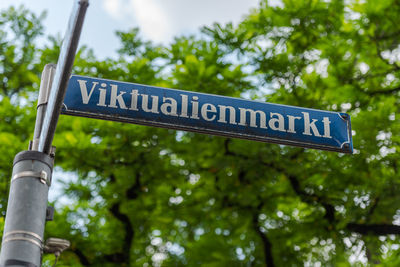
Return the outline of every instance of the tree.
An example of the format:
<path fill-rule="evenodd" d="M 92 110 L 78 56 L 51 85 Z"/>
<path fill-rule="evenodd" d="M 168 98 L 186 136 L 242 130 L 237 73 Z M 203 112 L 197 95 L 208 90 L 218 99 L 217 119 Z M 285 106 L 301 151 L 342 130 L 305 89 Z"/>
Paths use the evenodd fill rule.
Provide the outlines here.
<path fill-rule="evenodd" d="M 77 266 L 199 266 L 300 266 L 399 265 L 399 154 L 399 142 L 400 50 L 397 17 L 400 7 L 399 1 L 310 1 L 280 1 L 274 6 L 263 0 L 238 26 L 217 24 L 203 28 L 201 36 L 177 37 L 168 47 L 141 40 L 138 29 L 116 33 L 122 41 L 118 59 L 97 60 L 89 48 L 81 48 L 76 59 L 73 73 L 124 81 L 254 99 L 276 103 L 344 112 L 351 114 L 355 152 L 351 155 L 226 138 L 133 125 L 64 116 L 60 118 L 54 142 L 57 147 L 56 163 L 57 169 L 56 179 L 64 185 L 63 194 L 56 203 L 55 221 L 47 224 L 46 235 L 70 239 L 72 248 L 61 255 L 60 263 Z M 56 61 L 60 42 L 54 37 L 50 46 L 39 49 L 32 44 L 32 53 L 20 64 L 14 64 L 21 56 L 9 41 L 1 44 L 2 51 L 12 50 L 14 54 L 1 53 L 11 67 L 0 69 L 3 81 L 15 73 L 15 85 L 2 88 L 1 117 L 10 122 L 0 124 L 3 143 L 0 176 L 2 188 L 7 188 L 11 166 L 7 165 L 33 132 L 33 104 L 29 104 L 38 86 L 38 76 L 44 64 Z M 3 20 L 2 29 L 8 25 L 27 25 L 37 17 L 21 9 L 14 9 L 14 16 Z M 13 72 L 18 68 L 32 72 L 31 80 L 18 79 L 22 72 Z M 28 35 L 29 27 L 20 28 L 20 41 Z M 1 208 L 4 215 L 6 199 L 3 195 Z M 4 11 L 1 18 L 13 13 Z M 39 35 L 42 26 L 35 26 Z"/>
<path fill-rule="evenodd" d="M 39 56 L 34 45 L 36 38 L 43 34 L 43 28 L 41 21 L 45 15 L 43 12 L 39 17 L 22 7 L 16 8 L 13 7 L 0 13 L 0 108 L 1 112 L 0 135 L 1 148 L 0 163 L 0 188 L 1 192 L 0 203 L 2 218 L 0 222 L 2 226 L 7 204 L 7 199 L 12 168 L 11 165 L 13 158 L 17 152 L 27 148 L 27 143 L 34 125 L 34 118 L 35 114 L 33 109 L 35 97 L 39 87 L 41 69 L 43 65 L 38 65 L 37 61 Z"/>

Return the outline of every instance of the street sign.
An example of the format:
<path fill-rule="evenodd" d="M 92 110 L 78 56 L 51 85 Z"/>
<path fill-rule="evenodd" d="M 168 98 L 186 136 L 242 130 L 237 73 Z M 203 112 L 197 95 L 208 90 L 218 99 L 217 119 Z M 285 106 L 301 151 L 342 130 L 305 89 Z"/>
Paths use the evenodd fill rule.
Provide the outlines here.
<path fill-rule="evenodd" d="M 74 75 L 70 78 L 63 106 L 62 114 L 125 122 L 188 131 L 274 143 L 326 150 L 348 153 L 352 153 L 353 149 L 351 131 L 350 116 L 344 113 L 333 112 L 247 100 L 236 98 L 179 90 L 80 76 Z"/>

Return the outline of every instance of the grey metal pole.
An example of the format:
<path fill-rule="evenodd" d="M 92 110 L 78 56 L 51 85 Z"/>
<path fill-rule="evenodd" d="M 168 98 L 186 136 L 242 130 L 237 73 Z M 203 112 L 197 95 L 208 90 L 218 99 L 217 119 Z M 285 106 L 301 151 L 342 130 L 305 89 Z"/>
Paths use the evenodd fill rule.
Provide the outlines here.
<path fill-rule="evenodd" d="M 49 187 L 51 183 L 53 160 L 51 155 L 52 142 L 65 93 L 71 72 L 86 11 L 88 4 L 88 0 L 75 0 L 74 6 L 55 71 L 54 66 L 46 65 L 42 78 L 38 104 L 37 115 L 33 140 L 30 145 L 30 150 L 21 152 L 15 156 L 14 162 L 3 237 L 0 255 L 0 267 L 7 266 L 41 267 L 42 252 L 46 248 L 43 244 L 43 236 L 45 226 Z M 54 239 L 48 245 L 53 244 L 53 247 L 47 247 L 47 250 L 59 253 L 66 247 L 66 243 Z"/>
<path fill-rule="evenodd" d="M 44 153 L 36 151 L 24 151 L 17 154 L 14 160 L 12 176 L 6 217 L 0 257 L 0 266 L 22 266 L 37 267 L 41 266 L 42 245 L 46 216 L 48 190 L 50 185 L 53 165 L 53 159 L 48 155 Z"/>
<path fill-rule="evenodd" d="M 75 56 L 84 19 L 88 5 L 88 0 L 76 0 L 74 6 L 68 25 L 67 29 L 61 49 L 56 69 L 53 83 L 51 88 L 46 111 L 41 130 L 38 147 L 38 151 L 49 153 L 51 148 L 56 127 L 61 110 L 68 83 L 70 77 Z"/>
<path fill-rule="evenodd" d="M 46 218 L 48 189 L 50 185 L 53 163 L 53 158 L 43 152 L 33 151 L 23 151 L 16 155 L 14 162 L 6 217 L 0 256 L 0 266 L 40 266 L 41 262 L 43 234 Z M 46 110 L 47 96 L 51 86 L 55 68 L 55 64 L 46 64 L 42 75 L 37 110 L 37 115 L 34 136 L 30 149 L 34 151 L 37 146 L 44 114 Z"/>
<path fill-rule="evenodd" d="M 39 141 L 40 135 L 42 128 L 44 116 L 46 112 L 47 105 L 50 91 L 52 84 L 56 68 L 56 64 L 46 64 L 42 73 L 41 81 L 38 100 L 37 107 L 37 113 L 35 127 L 34 134 L 30 150 L 38 150 Z"/>

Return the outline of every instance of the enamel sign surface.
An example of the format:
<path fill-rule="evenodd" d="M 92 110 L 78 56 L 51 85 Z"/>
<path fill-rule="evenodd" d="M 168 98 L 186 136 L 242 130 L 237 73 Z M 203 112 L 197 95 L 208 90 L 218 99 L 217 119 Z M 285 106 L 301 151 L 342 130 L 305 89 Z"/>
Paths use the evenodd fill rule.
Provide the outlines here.
<path fill-rule="evenodd" d="M 311 148 L 348 153 L 352 153 L 353 148 L 352 143 L 350 118 L 347 114 L 247 100 L 236 98 L 186 91 L 108 80 L 73 75 L 70 79 L 64 102 L 62 114 L 125 122 L 216 135 Z"/>

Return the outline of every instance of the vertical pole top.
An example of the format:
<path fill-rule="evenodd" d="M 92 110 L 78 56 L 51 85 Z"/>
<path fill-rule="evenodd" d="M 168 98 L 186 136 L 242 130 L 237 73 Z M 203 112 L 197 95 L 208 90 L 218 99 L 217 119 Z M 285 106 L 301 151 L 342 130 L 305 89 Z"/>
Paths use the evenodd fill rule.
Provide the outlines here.
<path fill-rule="evenodd" d="M 56 64 L 46 64 L 42 73 L 41 81 L 37 106 L 38 107 L 43 104 L 46 104 L 48 100 L 49 96 L 49 94 L 53 79 L 56 68 Z"/>
<path fill-rule="evenodd" d="M 47 108 L 40 133 L 38 148 L 38 151 L 43 152 L 48 154 L 50 151 L 62 105 L 68 83 L 70 77 L 75 56 L 88 4 L 88 0 L 76 0 L 69 20 L 68 26 L 60 52 L 54 77 L 49 96 Z"/>

